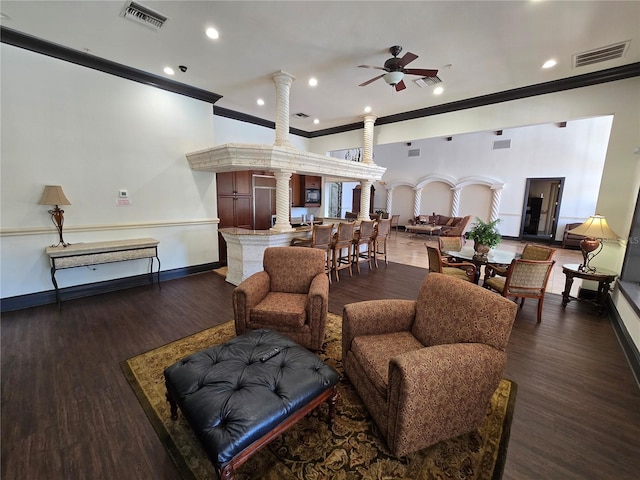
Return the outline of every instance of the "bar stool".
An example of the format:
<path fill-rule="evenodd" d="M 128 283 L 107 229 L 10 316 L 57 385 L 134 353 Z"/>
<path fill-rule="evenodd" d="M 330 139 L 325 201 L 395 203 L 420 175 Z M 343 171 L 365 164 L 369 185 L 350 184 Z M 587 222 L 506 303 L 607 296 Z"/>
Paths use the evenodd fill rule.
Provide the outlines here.
<path fill-rule="evenodd" d="M 343 269 L 348 268 L 350 276 L 352 276 L 352 251 L 353 239 L 355 227 L 355 223 L 339 223 L 332 247 L 332 259 L 333 269 L 336 281 L 339 281 L 339 271 Z M 346 254 L 343 253 L 346 248 Z"/>
<path fill-rule="evenodd" d="M 372 220 L 370 221 L 361 221 L 359 229 L 355 234 L 353 240 L 353 255 L 352 260 L 354 264 L 356 264 L 358 274 L 360 274 L 360 262 L 367 262 L 371 269 L 373 256 L 372 241 L 375 230 L 376 220 Z M 362 246 L 364 246 L 364 250 L 360 250 Z"/>
<path fill-rule="evenodd" d="M 326 255 L 325 266 L 325 273 L 329 276 L 329 281 L 331 284 L 332 257 L 333 241 L 333 224 L 315 224 L 312 229 L 312 233 L 311 237 L 296 237 L 291 240 L 291 246 L 300 246 L 314 248 L 324 250 Z"/>
<path fill-rule="evenodd" d="M 378 222 L 375 231 L 372 241 L 373 253 L 373 260 L 377 269 L 378 267 L 378 254 L 384 257 L 385 264 L 388 264 L 387 257 L 387 241 L 391 231 L 391 227 L 392 219 L 383 219 Z"/>

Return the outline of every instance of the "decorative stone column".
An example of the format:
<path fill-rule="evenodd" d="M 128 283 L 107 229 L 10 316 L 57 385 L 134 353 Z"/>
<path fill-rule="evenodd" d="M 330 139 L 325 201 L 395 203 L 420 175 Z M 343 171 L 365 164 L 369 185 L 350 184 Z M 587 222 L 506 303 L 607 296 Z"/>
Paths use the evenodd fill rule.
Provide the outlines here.
<path fill-rule="evenodd" d="M 288 171 L 275 171 L 274 175 L 276 179 L 276 223 L 270 230 L 278 232 L 285 232 L 294 230 L 290 223 L 289 217 L 290 211 L 290 180 L 293 172 Z"/>
<path fill-rule="evenodd" d="M 377 117 L 373 115 L 366 115 L 364 118 L 364 137 L 363 152 L 362 163 L 366 163 L 370 164 L 373 163 L 373 146 L 374 124 Z"/>
<path fill-rule="evenodd" d="M 293 147 L 289 140 L 289 97 L 291 85 L 295 77 L 281 70 L 272 76 L 276 87 L 276 109 L 275 132 L 276 136 L 274 145 L 278 146 Z"/>
<path fill-rule="evenodd" d="M 418 187 L 414 188 L 415 195 L 414 196 L 414 217 L 416 217 L 420 215 L 421 203 L 421 199 L 422 189 Z"/>
<path fill-rule="evenodd" d="M 393 187 L 391 187 L 386 189 L 386 210 L 388 214 L 389 218 L 391 218 L 392 210 L 392 201 Z"/>
<path fill-rule="evenodd" d="M 503 189 L 501 186 L 494 186 L 496 187 L 491 187 L 492 191 L 491 210 L 490 217 L 490 221 L 498 220 L 499 216 L 499 211 L 501 198 L 501 194 Z"/>
<path fill-rule="evenodd" d="M 454 187 L 450 190 L 452 190 L 453 194 L 451 210 L 451 214 L 450 215 L 454 217 L 458 217 L 459 207 L 462 187 Z"/>
<path fill-rule="evenodd" d="M 360 182 L 361 188 L 360 213 L 359 211 L 358 215 L 358 221 L 366 221 L 370 220 L 370 215 L 369 211 L 371 194 L 371 190 L 372 182 L 368 180 L 363 180 Z"/>

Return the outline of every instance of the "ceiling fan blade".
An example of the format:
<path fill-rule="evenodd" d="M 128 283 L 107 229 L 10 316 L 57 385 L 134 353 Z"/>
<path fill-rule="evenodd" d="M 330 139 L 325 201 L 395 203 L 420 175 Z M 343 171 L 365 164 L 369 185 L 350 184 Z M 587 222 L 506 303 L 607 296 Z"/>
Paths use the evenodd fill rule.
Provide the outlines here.
<path fill-rule="evenodd" d="M 400 91 L 406 89 L 406 86 L 403 80 L 402 80 L 394 86 L 396 91 Z"/>
<path fill-rule="evenodd" d="M 366 86 L 375 81 L 383 77 L 386 74 L 382 74 L 380 75 L 375 77 L 359 85 L 360 87 Z"/>
<path fill-rule="evenodd" d="M 366 65 L 359 65 L 358 68 L 364 68 L 377 69 L 387 71 L 387 69 L 383 67 L 378 66 Z"/>
<path fill-rule="evenodd" d="M 439 70 L 433 69 L 405 69 L 402 71 L 406 74 L 419 75 L 425 77 L 432 77 L 437 75 L 438 71 Z"/>
<path fill-rule="evenodd" d="M 408 52 L 400 59 L 399 64 L 402 68 L 403 67 L 418 58 L 418 56 L 410 52 Z"/>

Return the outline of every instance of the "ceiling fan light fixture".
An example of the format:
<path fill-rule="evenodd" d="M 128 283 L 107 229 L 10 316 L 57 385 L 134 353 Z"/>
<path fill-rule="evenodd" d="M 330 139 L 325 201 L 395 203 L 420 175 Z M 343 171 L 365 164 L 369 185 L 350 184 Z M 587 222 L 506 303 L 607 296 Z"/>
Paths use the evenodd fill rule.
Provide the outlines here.
<path fill-rule="evenodd" d="M 391 72 L 385 73 L 383 77 L 385 81 L 385 82 L 392 86 L 398 84 L 403 79 L 404 75 L 405 74 L 401 71 L 393 71 Z"/>

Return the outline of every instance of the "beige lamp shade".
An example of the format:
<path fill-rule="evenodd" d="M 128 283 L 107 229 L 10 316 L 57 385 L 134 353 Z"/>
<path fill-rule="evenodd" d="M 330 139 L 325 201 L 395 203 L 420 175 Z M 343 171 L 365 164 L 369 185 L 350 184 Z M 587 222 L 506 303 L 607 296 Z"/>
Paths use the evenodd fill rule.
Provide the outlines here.
<path fill-rule="evenodd" d="M 71 205 L 70 201 L 66 197 L 61 186 L 57 185 L 45 185 L 43 193 L 38 205 Z"/>
<path fill-rule="evenodd" d="M 608 225 L 604 216 L 600 215 L 595 215 L 588 218 L 583 224 L 569 231 L 569 233 L 580 235 L 590 238 L 597 239 L 618 239 L 619 237 Z"/>

